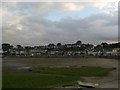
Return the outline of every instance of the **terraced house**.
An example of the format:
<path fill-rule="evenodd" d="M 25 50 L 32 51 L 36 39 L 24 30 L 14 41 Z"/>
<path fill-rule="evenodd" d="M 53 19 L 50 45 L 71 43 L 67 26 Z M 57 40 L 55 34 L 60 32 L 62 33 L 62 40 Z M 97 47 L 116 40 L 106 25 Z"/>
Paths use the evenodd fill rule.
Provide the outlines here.
<path fill-rule="evenodd" d="M 44 56 L 42 55 L 49 56 L 82 56 L 80 55 L 84 56 L 82 55 L 98 56 L 120 56 L 120 43 L 106 44 L 108 43 L 102 43 L 99 45 L 93 46 L 95 45 L 89 44 L 85 44 L 80 41 L 75 42 L 77 43 L 70 44 L 66 44 L 62 45 L 61 43 L 56 44 L 58 45 L 52 44 L 51 44 L 44 46 L 33 46 L 35 47 L 27 46 L 23 47 L 20 45 L 18 45 L 15 47 L 11 45 L 7 44 L 3 44 L 3 49 L 2 47 L 3 53 L 3 54 L 8 55 L 23 56 Z"/>

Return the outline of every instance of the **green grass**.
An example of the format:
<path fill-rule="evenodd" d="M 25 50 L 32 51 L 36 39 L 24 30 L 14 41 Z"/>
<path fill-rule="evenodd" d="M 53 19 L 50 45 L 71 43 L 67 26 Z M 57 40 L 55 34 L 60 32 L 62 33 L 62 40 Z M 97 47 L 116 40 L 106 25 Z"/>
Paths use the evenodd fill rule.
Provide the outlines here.
<path fill-rule="evenodd" d="M 110 68 L 94 67 L 88 67 L 84 66 L 82 67 L 71 67 L 67 68 L 61 67 L 63 68 L 51 68 L 45 67 L 35 68 L 34 67 L 33 72 L 37 73 L 46 74 L 63 75 L 74 76 L 80 76 L 78 77 L 86 76 L 88 77 L 93 76 L 107 76 L 109 73 L 109 71 L 113 70 Z"/>
<path fill-rule="evenodd" d="M 74 86 L 77 80 L 80 80 L 85 81 L 81 78 L 84 76 L 88 76 L 86 77 L 93 76 L 107 76 L 111 70 L 114 70 L 111 68 L 93 67 L 90 67 L 82 66 L 84 67 L 79 67 L 78 69 L 78 67 L 60 68 L 53 68 L 43 67 L 35 68 L 34 67 L 33 72 L 9 72 L 11 71 L 7 72 L 3 72 L 3 88 L 48 88 L 53 87 L 70 86 Z"/>
<path fill-rule="evenodd" d="M 53 87 L 60 86 L 62 85 L 71 83 L 77 80 L 78 78 L 79 77 L 64 76 L 47 75 L 45 75 L 34 74 L 28 73 L 30 74 L 24 73 L 19 73 L 15 74 L 8 74 L 3 76 L 3 88 L 42 88 Z"/>

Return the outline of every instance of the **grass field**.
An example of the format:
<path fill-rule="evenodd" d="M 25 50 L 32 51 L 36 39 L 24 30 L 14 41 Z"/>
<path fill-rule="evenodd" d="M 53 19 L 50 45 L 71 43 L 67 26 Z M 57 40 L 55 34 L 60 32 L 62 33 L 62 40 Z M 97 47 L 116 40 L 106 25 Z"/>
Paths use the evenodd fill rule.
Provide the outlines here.
<path fill-rule="evenodd" d="M 106 76 L 110 73 L 108 72 L 114 69 L 110 68 L 106 68 L 98 67 L 89 67 L 83 66 L 79 68 L 77 67 L 73 67 L 65 68 L 61 67 L 63 68 L 50 68 L 46 67 L 45 69 L 45 67 L 41 68 L 43 67 L 38 68 L 34 68 L 34 70 L 33 71 L 37 73 L 43 74 L 47 74 L 60 75 L 76 76 L 80 77 L 81 76 L 89 76 L 87 77 L 94 76 Z"/>
<path fill-rule="evenodd" d="M 30 73 L 19 73 L 15 74 L 11 73 L 12 74 L 7 74 L 3 76 L 3 88 L 41 88 L 54 87 L 61 86 L 65 84 L 69 84 L 74 83 L 74 81 L 78 79 L 77 77 L 63 76 L 47 75 L 32 74 Z"/>
<path fill-rule="evenodd" d="M 82 77 L 85 76 L 89 77 L 92 76 L 99 76 L 99 77 L 103 76 L 107 76 L 109 73 L 109 71 L 113 70 L 112 68 L 108 68 L 94 67 L 82 67 L 78 68 L 74 67 L 64 68 L 55 68 L 41 67 L 39 68 L 34 68 L 32 72 L 19 72 L 4 73 L 3 78 L 3 88 L 22 88 L 20 87 L 25 88 L 36 88 L 34 87 L 39 88 L 54 87 L 71 86 L 75 86 L 75 82 L 76 84 L 77 80 L 79 80 L 83 81 Z"/>
<path fill-rule="evenodd" d="M 4 58 L 3 65 L 3 84 L 2 82 L 3 88 L 43 88 L 60 87 L 71 86 L 75 87 L 77 84 L 77 80 L 85 81 L 83 77 L 106 77 L 111 73 L 109 72 L 115 69 L 113 66 L 112 68 L 110 64 L 111 63 L 115 61 L 110 62 L 112 61 L 110 59 L 110 61 L 107 65 L 103 65 L 106 63 L 101 63 L 104 61 L 97 59 L 99 60 L 95 59 L 75 58 L 16 58 L 9 58 L 5 59 Z M 23 66 L 31 66 L 32 68 L 32 72 L 21 70 L 16 69 Z M 108 64 L 108 67 L 104 67 L 102 66 L 107 66 Z M 106 60 L 105 62 L 107 62 Z M 96 63 L 97 61 L 97 65 Z M 58 66 L 59 64 L 59 68 Z"/>

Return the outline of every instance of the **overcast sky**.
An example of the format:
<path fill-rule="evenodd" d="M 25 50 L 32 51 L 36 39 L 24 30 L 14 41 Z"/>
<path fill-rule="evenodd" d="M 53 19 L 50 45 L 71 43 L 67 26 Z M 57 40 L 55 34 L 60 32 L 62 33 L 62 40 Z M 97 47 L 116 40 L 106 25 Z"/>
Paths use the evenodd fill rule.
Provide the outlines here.
<path fill-rule="evenodd" d="M 13 45 L 21 44 L 22 45 L 46 45 L 50 43 L 55 43 L 55 44 L 59 42 L 63 44 L 68 43 L 74 43 L 78 40 L 80 40 L 84 43 L 100 44 L 102 42 L 106 42 L 110 43 L 119 41 L 118 40 L 118 9 L 117 4 L 119 3 L 101 2 L 73 2 L 75 3 L 70 2 L 66 3 L 64 2 L 60 3 L 56 2 L 48 2 L 42 3 L 44 2 L 4 2 L 0 8 L 0 14 L 2 11 L 2 35 L 3 43 L 9 43 Z"/>

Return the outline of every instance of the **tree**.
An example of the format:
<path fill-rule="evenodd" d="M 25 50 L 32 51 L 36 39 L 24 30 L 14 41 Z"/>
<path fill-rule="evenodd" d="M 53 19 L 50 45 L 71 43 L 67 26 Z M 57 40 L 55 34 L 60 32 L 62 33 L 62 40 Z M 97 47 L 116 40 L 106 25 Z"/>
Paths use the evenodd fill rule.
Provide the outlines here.
<path fill-rule="evenodd" d="M 10 49 L 10 44 L 6 43 L 3 43 L 2 45 L 2 49 L 4 53 L 9 53 Z"/>
<path fill-rule="evenodd" d="M 30 50 L 33 48 L 30 46 L 25 46 L 25 50 L 27 55 L 30 55 Z"/>
<path fill-rule="evenodd" d="M 111 49 L 112 48 L 120 48 L 120 43 L 114 43 L 109 45 Z"/>
<path fill-rule="evenodd" d="M 20 53 L 20 51 L 24 48 L 20 45 L 17 45 L 17 50 L 19 55 Z"/>
<path fill-rule="evenodd" d="M 94 47 L 94 50 L 97 51 L 102 51 L 103 49 L 104 48 L 100 45 L 96 45 L 98 46 Z"/>
<path fill-rule="evenodd" d="M 103 48 L 107 48 L 108 46 L 109 45 L 105 42 L 106 43 L 101 43 L 101 45 Z"/>
<path fill-rule="evenodd" d="M 76 42 L 76 45 L 81 45 L 82 43 L 80 40 Z"/>
<path fill-rule="evenodd" d="M 10 45 L 10 49 L 13 49 L 14 46 L 12 45 Z"/>
<path fill-rule="evenodd" d="M 87 50 L 91 50 L 94 46 L 95 45 L 90 44 L 86 44 L 85 46 Z"/>
<path fill-rule="evenodd" d="M 57 43 L 57 46 L 61 46 L 62 44 L 61 43 Z"/>
<path fill-rule="evenodd" d="M 80 48 L 81 51 L 84 51 L 86 49 L 86 45 L 84 44 L 82 44 Z"/>
<path fill-rule="evenodd" d="M 47 46 L 51 49 L 54 49 L 55 45 L 56 44 L 50 44 Z"/>

